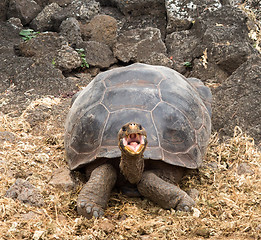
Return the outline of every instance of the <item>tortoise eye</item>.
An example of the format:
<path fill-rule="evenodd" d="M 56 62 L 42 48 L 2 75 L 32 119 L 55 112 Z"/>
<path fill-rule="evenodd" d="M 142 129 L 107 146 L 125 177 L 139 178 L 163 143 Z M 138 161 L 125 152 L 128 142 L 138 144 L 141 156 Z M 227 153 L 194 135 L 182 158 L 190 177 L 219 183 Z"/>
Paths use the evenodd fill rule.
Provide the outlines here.
<path fill-rule="evenodd" d="M 142 130 L 142 125 L 139 125 L 139 129 Z"/>
<path fill-rule="evenodd" d="M 124 125 L 122 128 L 122 131 L 126 131 L 126 127 Z"/>

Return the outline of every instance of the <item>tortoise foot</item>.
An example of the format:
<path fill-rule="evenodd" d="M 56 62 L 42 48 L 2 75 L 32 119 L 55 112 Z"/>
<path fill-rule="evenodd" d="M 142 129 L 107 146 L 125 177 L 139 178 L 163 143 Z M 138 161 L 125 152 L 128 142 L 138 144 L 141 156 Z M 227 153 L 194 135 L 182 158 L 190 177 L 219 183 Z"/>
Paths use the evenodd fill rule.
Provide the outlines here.
<path fill-rule="evenodd" d="M 93 216 L 96 218 L 100 217 L 104 215 L 104 209 L 105 209 L 112 189 L 116 181 L 116 171 L 110 164 L 105 164 L 100 166 L 93 170 L 90 177 L 89 181 L 84 185 L 78 197 L 77 204 L 77 213 L 89 219 Z"/>
<path fill-rule="evenodd" d="M 82 200 L 78 202 L 77 206 L 77 210 L 78 214 L 83 216 L 87 218 L 87 219 L 91 219 L 92 217 L 99 218 L 103 216 L 104 214 L 104 210 L 102 206 L 100 206 L 97 204 L 90 202 L 84 201 L 86 200 Z"/>

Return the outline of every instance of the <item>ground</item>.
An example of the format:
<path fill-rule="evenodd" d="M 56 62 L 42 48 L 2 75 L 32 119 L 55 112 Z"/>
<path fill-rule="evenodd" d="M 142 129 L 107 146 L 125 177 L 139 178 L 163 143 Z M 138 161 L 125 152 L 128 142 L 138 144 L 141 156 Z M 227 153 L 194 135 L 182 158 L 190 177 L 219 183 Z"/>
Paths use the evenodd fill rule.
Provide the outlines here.
<path fill-rule="evenodd" d="M 12 117 L 7 114 L 0 115 L 0 144 L 0 160 L 1 164 L 0 173 L 0 217 L 1 239 L 158 239 L 261 239 L 261 180 L 261 155 L 252 139 L 244 135 L 238 127 L 235 128 L 235 136 L 221 143 L 217 134 L 213 133 L 204 162 L 204 166 L 197 171 L 193 172 L 185 178 L 181 187 L 186 190 L 193 188 L 198 190 L 199 194 L 196 200 L 197 204 L 192 213 L 178 212 L 174 210 L 164 210 L 146 199 L 130 198 L 116 192 L 112 194 L 104 218 L 88 220 L 78 216 L 76 210 L 76 201 L 81 185 L 72 191 L 64 191 L 48 184 L 53 173 L 57 168 L 67 167 L 63 144 L 64 120 L 69 108 L 70 99 L 44 96 L 42 98 L 32 101 L 19 117 Z M 26 179 L 40 190 L 46 204 L 42 207 L 33 207 L 5 197 L 5 193 L 18 177 Z"/>

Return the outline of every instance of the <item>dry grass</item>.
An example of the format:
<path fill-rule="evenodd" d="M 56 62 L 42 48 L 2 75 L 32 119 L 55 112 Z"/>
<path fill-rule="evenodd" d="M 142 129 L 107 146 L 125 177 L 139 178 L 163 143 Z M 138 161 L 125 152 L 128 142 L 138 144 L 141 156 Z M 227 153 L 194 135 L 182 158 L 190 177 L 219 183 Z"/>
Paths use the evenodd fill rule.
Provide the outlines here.
<path fill-rule="evenodd" d="M 19 118 L 12 118 L 6 115 L 0 115 L 0 132 L 6 131 L 10 134 L 0 144 L 0 160 L 1 164 L 0 173 L 0 206 L 1 228 L 0 239 L 137 239 L 257 239 L 261 239 L 261 183 L 260 179 L 261 173 L 261 154 L 257 149 L 252 139 L 244 135 L 239 128 L 235 128 L 235 133 L 234 137 L 224 142 L 219 141 L 217 134 L 213 134 L 205 160 L 205 165 L 197 172 L 186 177 L 183 185 L 184 189 L 195 188 L 199 191 L 196 207 L 192 213 L 185 213 L 162 209 L 145 199 L 128 198 L 115 192 L 111 197 L 105 218 L 88 220 L 80 217 L 76 214 L 75 204 L 78 190 L 71 192 L 65 192 L 53 187 L 48 183 L 54 170 L 66 165 L 63 146 L 63 127 L 57 123 L 55 114 L 43 122 L 38 124 L 37 128 L 32 128 L 26 120 L 34 110 L 44 104 L 53 112 L 57 109 L 68 109 L 68 99 L 46 98 L 33 102 Z M 44 197 L 45 205 L 40 208 L 30 206 L 4 197 L 6 191 L 15 181 L 19 177 L 26 179 L 40 190 Z M 238 175 L 238 166 L 242 163 L 246 163 L 250 166 L 252 174 Z M 207 167 L 211 161 L 215 169 Z"/>

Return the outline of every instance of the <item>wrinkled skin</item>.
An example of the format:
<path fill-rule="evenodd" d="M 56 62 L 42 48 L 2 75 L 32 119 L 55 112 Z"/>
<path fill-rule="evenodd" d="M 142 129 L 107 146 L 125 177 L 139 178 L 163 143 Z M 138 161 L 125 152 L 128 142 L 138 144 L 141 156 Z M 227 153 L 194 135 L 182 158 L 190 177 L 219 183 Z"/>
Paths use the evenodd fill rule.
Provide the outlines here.
<path fill-rule="evenodd" d="M 190 211 L 195 202 L 189 195 L 178 187 L 177 184 L 185 173 L 185 168 L 173 166 L 160 161 L 143 160 L 143 153 L 147 147 L 146 131 L 140 124 L 134 123 L 126 123 L 120 130 L 118 135 L 119 139 L 119 147 L 122 153 L 120 161 L 114 159 L 106 162 L 102 160 L 95 165 L 86 167 L 86 173 L 89 179 L 82 189 L 78 197 L 77 206 L 77 210 L 79 214 L 87 218 L 103 216 L 112 190 L 115 186 L 124 187 L 125 191 L 128 195 L 135 195 L 136 188 L 139 194 L 158 204 L 165 209 L 176 208 L 177 210 Z"/>

